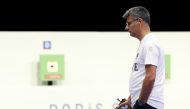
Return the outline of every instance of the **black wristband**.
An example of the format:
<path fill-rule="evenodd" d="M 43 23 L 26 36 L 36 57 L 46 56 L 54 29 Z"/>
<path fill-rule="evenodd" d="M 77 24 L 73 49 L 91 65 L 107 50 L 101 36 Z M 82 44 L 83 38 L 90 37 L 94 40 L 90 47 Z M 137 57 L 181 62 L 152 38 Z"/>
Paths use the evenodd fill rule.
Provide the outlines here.
<path fill-rule="evenodd" d="M 137 101 L 140 106 L 144 106 L 146 104 L 144 103 L 143 103 L 139 98 Z"/>
<path fill-rule="evenodd" d="M 145 105 L 145 103 L 144 103 L 140 100 L 138 99 L 133 107 L 133 109 L 144 109 Z"/>

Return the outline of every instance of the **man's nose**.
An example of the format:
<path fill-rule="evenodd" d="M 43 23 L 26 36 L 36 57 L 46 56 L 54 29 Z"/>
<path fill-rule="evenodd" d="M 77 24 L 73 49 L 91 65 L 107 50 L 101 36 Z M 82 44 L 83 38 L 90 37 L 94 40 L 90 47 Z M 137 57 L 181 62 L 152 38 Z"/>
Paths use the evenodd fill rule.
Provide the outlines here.
<path fill-rule="evenodd" d="M 129 27 L 128 29 L 128 25 L 126 25 L 125 30 L 128 31 Z"/>

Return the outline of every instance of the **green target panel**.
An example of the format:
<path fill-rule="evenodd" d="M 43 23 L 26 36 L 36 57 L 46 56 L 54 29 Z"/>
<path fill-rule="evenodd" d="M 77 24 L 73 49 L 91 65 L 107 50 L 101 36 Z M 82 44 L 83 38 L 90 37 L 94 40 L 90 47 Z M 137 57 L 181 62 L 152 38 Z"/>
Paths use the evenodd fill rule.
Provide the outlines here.
<path fill-rule="evenodd" d="M 40 55 L 40 80 L 43 81 L 47 81 L 62 80 L 64 79 L 64 55 Z"/>

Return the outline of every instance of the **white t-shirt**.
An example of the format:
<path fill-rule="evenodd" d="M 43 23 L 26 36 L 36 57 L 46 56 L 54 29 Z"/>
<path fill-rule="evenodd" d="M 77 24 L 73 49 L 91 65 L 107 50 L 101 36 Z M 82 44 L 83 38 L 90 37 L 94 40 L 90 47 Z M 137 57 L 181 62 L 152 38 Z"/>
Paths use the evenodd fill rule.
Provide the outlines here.
<path fill-rule="evenodd" d="M 138 50 L 137 55 L 134 62 L 133 68 L 131 73 L 130 82 L 129 86 L 130 85 L 129 89 L 131 98 L 132 105 L 133 107 L 136 101 L 139 97 L 141 90 L 144 78 L 146 73 L 145 70 L 145 65 L 148 64 L 154 65 L 157 66 L 156 73 L 156 77 L 152 91 L 148 99 L 147 103 L 152 106 L 158 109 L 164 109 L 164 87 L 165 73 L 164 56 L 164 52 L 159 43 L 158 39 L 151 33 L 148 33 L 141 41 Z"/>

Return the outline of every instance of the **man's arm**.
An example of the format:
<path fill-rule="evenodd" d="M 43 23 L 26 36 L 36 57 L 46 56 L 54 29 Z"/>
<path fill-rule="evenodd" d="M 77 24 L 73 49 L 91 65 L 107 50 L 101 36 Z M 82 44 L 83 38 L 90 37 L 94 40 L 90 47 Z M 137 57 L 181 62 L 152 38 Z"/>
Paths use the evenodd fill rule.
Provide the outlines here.
<path fill-rule="evenodd" d="M 145 77 L 143 82 L 142 89 L 140 94 L 139 99 L 140 100 L 144 103 L 146 103 L 151 92 L 154 85 L 155 80 L 156 76 L 156 69 L 157 67 L 153 65 L 148 64 L 150 65 L 145 65 L 146 76 Z"/>

